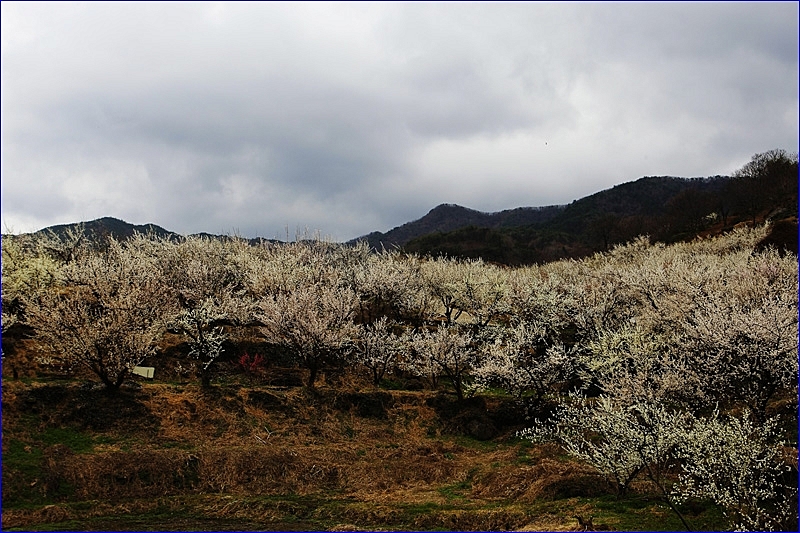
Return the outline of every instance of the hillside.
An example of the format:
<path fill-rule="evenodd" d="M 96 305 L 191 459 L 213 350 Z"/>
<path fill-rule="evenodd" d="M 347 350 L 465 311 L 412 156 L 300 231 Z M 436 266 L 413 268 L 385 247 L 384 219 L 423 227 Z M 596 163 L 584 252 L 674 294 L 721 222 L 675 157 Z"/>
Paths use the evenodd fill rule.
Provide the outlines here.
<path fill-rule="evenodd" d="M 79 380 L 49 378 L 3 383 L 3 530 L 115 530 L 214 531 L 503 530 L 577 530 L 576 514 L 618 530 L 675 530 L 681 524 L 665 513 L 655 493 L 618 501 L 610 486 L 589 467 L 562 457 L 553 445 L 534 446 L 513 436 L 524 416 L 509 398 L 473 398 L 461 406 L 449 395 L 424 391 L 362 390 L 325 387 L 319 390 L 241 382 L 231 376 L 211 391 L 180 382 L 137 382 L 111 397 Z M 704 505 L 690 514 L 699 528 L 711 530 L 720 513 Z M 496 437 L 489 441 L 474 428 L 491 427 Z"/>
<path fill-rule="evenodd" d="M 727 177 L 697 178 L 692 179 L 663 176 L 643 178 L 607 189 L 562 206 L 524 207 L 493 213 L 486 213 L 453 204 L 441 204 L 420 219 L 404 224 L 385 233 L 374 232 L 355 240 L 364 240 L 375 249 L 403 246 L 409 252 L 481 258 L 506 264 L 532 263 L 567 257 L 580 257 L 643 233 L 660 235 L 664 217 L 675 215 L 674 203 L 683 196 L 708 196 L 720 194 L 732 179 Z M 693 212 L 685 212 L 687 218 L 693 216 Z M 702 215 L 714 210 L 708 207 Z"/>
<path fill-rule="evenodd" d="M 477 258 L 509 265 L 540 263 L 567 258 L 580 258 L 629 241 L 640 235 L 649 235 L 651 240 L 669 243 L 725 232 L 740 223 L 759 223 L 769 220 L 778 223 L 770 243 L 781 250 L 797 252 L 797 181 L 791 187 L 768 181 L 756 186 L 751 182 L 728 177 L 716 176 L 709 178 L 646 177 L 636 181 L 622 184 L 575 201 L 559 210 L 551 218 L 534 224 L 488 228 L 470 225 L 450 231 L 440 231 L 419 235 L 404 244 L 405 251 L 426 255 L 445 255 L 454 257 Z"/>
<path fill-rule="evenodd" d="M 579 258 L 642 234 L 659 234 L 663 219 L 671 212 L 671 203 L 682 194 L 713 194 L 723 189 L 731 178 L 690 179 L 671 177 L 645 177 L 635 181 L 622 184 L 572 202 L 568 205 L 542 209 L 546 215 L 535 221 L 508 217 L 503 224 L 467 224 L 454 230 L 440 230 L 419 234 L 404 243 L 404 248 L 410 252 L 425 254 L 478 258 L 509 265 L 537 263 L 564 258 Z"/>
<path fill-rule="evenodd" d="M 778 488 L 744 512 L 773 513 L 779 530 L 796 531 L 797 441 L 797 257 L 758 250 L 769 229 L 744 225 L 724 236 L 669 246 L 646 246 L 643 241 L 587 259 L 519 269 L 386 254 L 364 258 L 363 250 L 339 245 L 337 253 L 316 254 L 331 247 L 308 241 L 258 249 L 222 241 L 154 242 L 147 255 L 126 243 L 57 264 L 4 246 L 2 446 L 3 530 L 453 530 L 458 531 L 713 530 L 736 526 L 735 505 L 753 492 L 728 477 L 730 463 Z M 685 464 L 705 467 L 712 496 L 692 492 Z M 195 331 L 217 336 L 225 350 L 198 355 Z M 188 330 L 177 321 L 215 305 L 215 314 Z M 641 454 L 642 434 L 651 442 L 672 442 L 663 452 Z M 391 360 L 363 358 L 381 342 L 391 350 Z M 437 359 L 443 338 L 450 344 L 453 363 Z M 315 323 L 315 331 L 297 346 L 298 330 Z M 147 380 L 122 364 L 153 368 Z M 48 268 L 62 268 L 64 282 L 46 275 Z M 194 297 L 201 289 L 211 295 L 200 306 Z M 382 293 L 361 291 L 371 279 Z M 308 360 L 308 345 L 326 358 Z M 717 487 L 738 499 L 718 499 Z M 686 494 L 676 505 L 671 488 Z M 719 451 L 707 467 L 709 448 Z M 150 338 L 139 328 L 150 321 Z"/>

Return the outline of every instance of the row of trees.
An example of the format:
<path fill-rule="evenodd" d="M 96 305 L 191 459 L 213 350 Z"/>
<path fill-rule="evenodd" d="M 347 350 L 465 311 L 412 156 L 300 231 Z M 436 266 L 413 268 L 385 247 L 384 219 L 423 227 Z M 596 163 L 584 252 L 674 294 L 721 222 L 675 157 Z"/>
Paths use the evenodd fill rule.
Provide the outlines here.
<path fill-rule="evenodd" d="M 797 398 L 797 257 L 769 251 L 753 252 L 768 228 L 740 228 L 718 238 L 666 246 L 641 239 L 587 259 L 508 269 L 477 261 L 422 258 L 397 252 L 371 253 L 366 246 L 347 247 L 314 240 L 252 246 L 243 241 L 188 238 L 175 242 L 140 235 L 123 243 L 111 240 L 101 249 L 92 249 L 79 233 L 29 243 L 17 238 L 3 240 L 3 330 L 19 322 L 31 329 L 46 356 L 70 368 L 81 366 L 92 371 L 111 390 L 119 388 L 135 366 L 148 358 L 157 361 L 157 345 L 166 332 L 182 334 L 203 385 L 211 384 L 215 362 L 245 336 L 277 347 L 309 371 L 307 385 L 313 388 L 321 370 L 344 365 L 368 374 L 377 385 L 388 373 L 400 371 L 420 376 L 433 389 L 447 384 L 459 398 L 485 390 L 502 390 L 535 407 L 546 400 L 560 405 L 551 419 L 534 422 L 528 437 L 554 439 L 570 452 L 595 466 L 624 495 L 633 481 L 642 477 L 656 485 L 676 513 L 683 498 L 710 498 L 725 509 L 734 525 L 746 528 L 782 528 L 796 517 L 796 469 L 781 459 L 785 439 L 796 449 L 796 434 L 785 434 L 786 422 L 775 418 L 769 406 L 780 398 Z M 679 482 L 665 472 L 681 471 Z"/>
<path fill-rule="evenodd" d="M 43 347 L 67 363 L 87 365 L 108 387 L 119 387 L 132 367 L 151 355 L 165 331 L 183 333 L 206 385 L 226 342 L 254 329 L 264 342 L 282 346 L 310 371 L 308 386 L 313 386 L 320 370 L 333 363 L 357 363 L 372 369 L 378 363 L 388 370 L 398 361 L 431 380 L 445 374 L 461 398 L 468 381 L 543 397 L 553 383 L 577 380 L 605 391 L 611 382 L 621 384 L 628 363 L 640 372 L 643 364 L 659 365 L 652 371 L 663 378 L 666 368 L 697 384 L 690 389 L 694 404 L 727 400 L 746 403 L 754 413 L 762 413 L 776 392 L 791 384 L 796 372 L 796 258 L 768 251 L 754 255 L 753 247 L 767 229 L 741 229 L 718 239 L 669 246 L 651 245 L 645 238 L 580 261 L 563 261 L 535 267 L 505 269 L 476 260 L 424 259 L 393 252 L 372 255 L 365 246 L 346 247 L 315 241 L 252 247 L 241 241 L 188 238 L 178 243 L 142 236 L 122 243 L 111 240 L 102 252 L 85 248 L 66 261 L 49 252 L 59 244 L 48 241 L 26 251 L 22 242 L 6 239 L 3 248 L 3 329 L 22 319 L 35 331 Z M 684 387 L 660 381 L 651 383 L 646 390 L 677 396 Z"/>

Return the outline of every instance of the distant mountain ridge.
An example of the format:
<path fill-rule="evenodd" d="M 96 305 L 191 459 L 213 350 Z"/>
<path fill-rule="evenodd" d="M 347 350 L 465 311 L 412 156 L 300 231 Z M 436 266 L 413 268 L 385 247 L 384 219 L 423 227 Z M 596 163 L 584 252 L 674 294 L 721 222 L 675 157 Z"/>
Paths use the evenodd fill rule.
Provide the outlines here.
<path fill-rule="evenodd" d="M 720 176 L 705 178 L 682 178 L 666 176 L 655 176 L 621 184 L 574 201 L 567 205 L 538 209 L 539 219 L 533 221 L 510 217 L 503 219 L 503 224 L 467 225 L 451 231 L 428 232 L 409 239 L 402 244 L 403 249 L 413 253 L 478 258 L 509 265 L 539 263 L 565 258 L 577 258 L 607 249 L 613 244 L 626 241 L 641 234 L 663 237 L 662 226 L 667 217 L 676 211 L 679 218 L 684 217 L 684 207 L 679 200 L 685 195 L 692 199 L 700 195 L 706 198 L 723 189 L 731 178 Z M 703 216 L 715 210 L 704 201 L 701 211 Z M 673 236 L 683 230 L 683 224 L 674 224 Z M 530 207 L 500 213 L 531 212 Z M 685 216 L 687 220 L 696 214 L 686 208 Z M 391 238 L 395 235 L 392 229 L 385 237 Z M 371 234 L 373 241 L 381 237 Z"/>
<path fill-rule="evenodd" d="M 634 181 L 623 183 L 574 201 L 568 205 L 553 221 L 553 229 L 574 231 L 577 226 L 595 221 L 600 218 L 611 216 L 622 217 L 643 217 L 650 218 L 664 214 L 670 209 L 673 199 L 689 191 L 696 193 L 712 193 L 721 191 L 731 178 L 726 176 L 716 176 L 705 178 L 685 178 L 666 176 L 647 176 Z"/>
<path fill-rule="evenodd" d="M 349 245 L 363 240 L 377 250 L 405 245 L 414 240 L 432 234 L 444 234 L 468 228 L 516 228 L 548 225 L 558 229 L 565 229 L 602 215 L 624 216 L 660 213 L 669 199 L 687 188 L 708 187 L 709 183 L 727 181 L 727 177 L 702 178 L 644 177 L 635 181 L 623 183 L 574 201 L 570 204 L 533 207 L 520 207 L 494 212 L 484 212 L 451 203 L 443 203 L 433 208 L 423 217 L 403 224 L 383 233 L 378 231 L 350 240 Z M 110 235 L 119 240 L 127 239 L 135 233 L 151 233 L 162 238 L 175 239 L 182 235 L 151 223 L 136 225 L 111 217 L 104 217 L 83 223 L 84 230 L 89 238 L 102 238 Z M 77 228 L 80 223 L 53 225 L 37 231 L 34 235 L 52 232 L 59 236 L 68 230 Z M 192 235 L 214 238 L 226 236 L 198 233 Z M 256 238 L 249 241 L 258 242 L 266 239 Z"/>
<path fill-rule="evenodd" d="M 42 235 L 50 233 L 60 237 L 70 231 L 74 231 L 82 224 L 86 237 L 92 240 L 99 240 L 110 236 L 117 240 L 124 240 L 132 237 L 135 233 L 150 234 L 163 238 L 172 239 L 180 237 L 178 234 L 151 223 L 140 225 L 136 225 L 111 217 L 102 217 L 94 220 L 79 223 L 61 224 L 52 226 L 36 231 L 32 235 Z"/>
<path fill-rule="evenodd" d="M 797 226 L 797 166 L 796 158 L 783 178 L 752 180 L 722 176 L 702 178 L 683 178 L 667 176 L 650 176 L 617 185 L 563 205 L 515 208 L 492 213 L 482 212 L 455 204 L 440 204 L 420 218 L 398 226 L 384 233 L 376 231 L 347 242 L 351 244 L 364 241 L 375 250 L 399 248 L 411 253 L 482 259 L 509 265 L 540 263 L 565 258 L 580 258 L 644 234 L 666 243 L 715 232 L 726 231 L 739 222 L 762 220 L 786 220 L 788 228 Z M 91 221 L 82 223 L 88 238 L 97 241 L 109 235 L 122 241 L 137 232 L 177 240 L 182 236 L 154 224 L 134 225 L 108 216 Z M 61 236 L 70 229 L 77 229 L 80 223 L 51 226 L 33 234 L 54 233 Z M 796 240 L 782 236 L 783 249 L 797 251 Z M 228 239 L 233 237 L 201 233 L 189 236 Z M 247 240 L 252 244 L 281 241 L 255 238 Z"/>
<path fill-rule="evenodd" d="M 705 178 L 647 177 L 633 182 L 628 182 L 577 200 L 557 211 L 553 217 L 538 223 L 515 226 L 488 227 L 466 226 L 452 231 L 428 233 L 409 240 L 402 247 L 405 252 L 434 256 L 443 255 L 462 258 L 476 258 L 507 265 L 539 264 L 566 258 L 578 259 L 629 241 L 641 235 L 648 235 L 651 241 L 669 243 L 722 233 L 739 224 L 756 224 L 771 220 L 773 224 L 769 237 L 758 246 L 772 246 L 782 253 L 797 253 L 797 172 L 795 159 L 794 168 L 777 177 L 768 175 L 751 179 L 716 176 Z"/>
<path fill-rule="evenodd" d="M 377 231 L 355 239 L 349 242 L 366 241 L 371 247 L 377 249 L 404 246 L 415 240 L 431 234 L 444 234 L 470 227 L 499 229 L 538 226 L 546 225 L 551 228 L 573 233 L 576 225 L 582 225 L 602 216 L 613 215 L 623 217 L 638 215 L 653 215 L 662 213 L 670 199 L 687 189 L 709 189 L 721 186 L 731 178 L 720 176 L 709 178 L 684 178 L 665 176 L 639 178 L 635 181 L 627 182 L 574 201 L 570 204 L 538 207 L 522 207 L 491 213 L 482 212 L 453 204 L 441 204 L 419 219 L 409 222 L 383 233 Z"/>
<path fill-rule="evenodd" d="M 109 237 L 122 241 L 130 238 L 136 233 L 155 236 L 170 240 L 177 240 L 183 238 L 182 235 L 151 223 L 135 225 L 113 217 L 103 217 L 90 221 L 50 226 L 32 233 L 33 236 L 52 234 L 62 238 L 67 232 L 76 230 L 82 225 L 86 236 L 90 241 L 97 242 Z M 216 235 L 203 232 L 189 235 L 189 237 L 200 237 L 214 239 L 226 239 L 231 237 L 227 235 Z M 251 244 L 258 244 L 265 241 L 278 242 L 271 239 L 257 238 L 244 239 Z"/>
<path fill-rule="evenodd" d="M 555 217 L 566 206 L 528 207 L 522 207 L 491 213 L 482 212 L 455 204 L 445 203 L 435 207 L 421 218 L 404 224 L 384 233 L 376 231 L 364 236 L 349 241 L 349 244 L 365 240 L 373 249 L 389 248 L 397 246 L 402 246 L 414 239 L 432 233 L 445 233 L 467 227 L 491 228 L 523 226 L 545 222 Z"/>

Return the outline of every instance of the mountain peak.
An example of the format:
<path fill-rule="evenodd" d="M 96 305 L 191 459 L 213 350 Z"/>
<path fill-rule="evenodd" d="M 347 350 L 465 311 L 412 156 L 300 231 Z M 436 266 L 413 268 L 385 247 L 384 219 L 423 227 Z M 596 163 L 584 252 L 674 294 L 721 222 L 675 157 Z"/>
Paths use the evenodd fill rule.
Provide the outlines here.
<path fill-rule="evenodd" d="M 480 216 L 486 215 L 490 214 L 453 203 L 442 203 L 430 210 L 426 216 L 445 214 L 448 216 Z"/>
<path fill-rule="evenodd" d="M 454 203 L 442 203 L 431 209 L 431 212 L 439 210 L 472 210 L 470 209 Z"/>

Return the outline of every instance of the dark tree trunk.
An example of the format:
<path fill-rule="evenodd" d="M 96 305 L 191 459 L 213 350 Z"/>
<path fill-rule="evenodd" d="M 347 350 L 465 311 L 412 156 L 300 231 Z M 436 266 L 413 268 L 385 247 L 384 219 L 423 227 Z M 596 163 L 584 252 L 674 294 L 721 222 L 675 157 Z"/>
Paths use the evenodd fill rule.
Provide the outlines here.
<path fill-rule="evenodd" d="M 115 381 L 110 380 L 107 376 L 101 374 L 100 378 L 105 387 L 105 391 L 112 394 L 118 392 L 125 378 L 119 378 Z"/>
<path fill-rule="evenodd" d="M 310 365 L 309 368 L 309 375 L 307 385 L 308 388 L 314 388 L 314 383 L 315 383 L 318 372 L 318 366 L 316 365 Z"/>
<path fill-rule="evenodd" d="M 457 398 L 459 402 L 463 402 L 464 398 L 463 391 L 463 387 L 459 379 L 457 382 L 454 382 Z"/>

